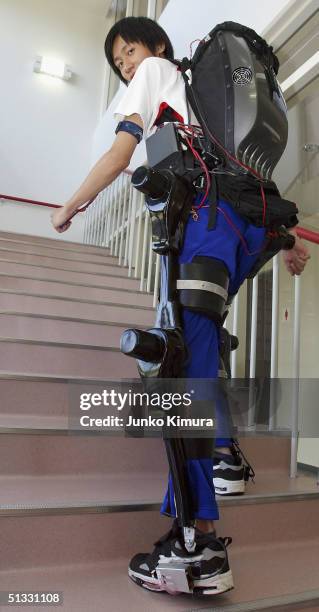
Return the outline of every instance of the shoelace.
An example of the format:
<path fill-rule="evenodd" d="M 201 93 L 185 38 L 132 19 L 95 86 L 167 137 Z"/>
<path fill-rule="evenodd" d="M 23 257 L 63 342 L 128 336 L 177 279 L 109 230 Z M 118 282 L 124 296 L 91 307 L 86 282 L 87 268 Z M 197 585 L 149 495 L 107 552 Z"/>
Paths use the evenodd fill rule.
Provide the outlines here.
<path fill-rule="evenodd" d="M 234 447 L 234 452 L 238 457 L 238 455 L 243 458 L 244 464 L 244 479 L 246 483 L 250 478 L 255 485 L 255 472 L 253 468 L 247 459 L 240 447 L 237 439 L 232 439 L 232 443 L 235 448 Z"/>

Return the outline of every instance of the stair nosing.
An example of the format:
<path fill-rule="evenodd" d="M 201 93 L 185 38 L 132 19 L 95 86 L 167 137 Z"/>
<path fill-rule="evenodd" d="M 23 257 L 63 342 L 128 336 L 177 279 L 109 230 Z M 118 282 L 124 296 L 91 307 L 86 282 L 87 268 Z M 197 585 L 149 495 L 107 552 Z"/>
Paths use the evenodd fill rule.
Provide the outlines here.
<path fill-rule="evenodd" d="M 109 435 L 102 431 L 97 430 L 89 431 L 75 430 L 71 430 L 67 428 L 51 428 L 30 428 L 4 427 L 0 427 L 0 435 L 37 435 L 44 436 L 42 435 L 55 436 L 84 436 L 82 437 L 98 436 Z M 121 431 L 120 432 L 112 431 L 112 437 L 125 437 L 125 433 Z"/>
<path fill-rule="evenodd" d="M 152 501 L 136 502 L 114 502 L 108 502 L 104 504 L 85 502 L 82 505 L 78 503 L 73 505 L 48 505 L 40 504 L 37 506 L 33 506 L 25 504 L 14 505 L 0 505 L 0 516 L 27 515 L 37 515 L 86 514 L 110 513 L 152 511 L 160 511 L 161 503 Z"/>
<path fill-rule="evenodd" d="M 31 280 L 36 281 L 42 282 L 62 284 L 78 287 L 84 287 L 90 289 L 102 289 L 111 290 L 139 295 L 143 295 L 152 296 L 152 292 L 143 291 L 139 291 L 139 289 L 127 289 L 120 287 L 118 288 L 113 286 L 97 285 L 89 285 L 82 283 L 72 281 L 68 281 L 56 279 L 48 279 L 25 275 L 21 276 L 22 275 L 9 274 L 0 272 L 0 278 L 3 277 L 13 279 Z M 141 279 L 134 278 L 133 280 L 139 281 Z"/>
<path fill-rule="evenodd" d="M 319 491 L 312 491 L 308 492 L 269 493 L 264 494 L 260 493 L 255 495 L 247 494 L 243 495 L 241 499 L 236 498 L 236 496 L 230 497 L 226 500 L 217 495 L 218 505 L 222 507 L 228 507 L 242 505 L 255 505 L 273 503 L 279 503 L 291 501 L 297 502 L 307 500 L 315 500 L 319 499 Z"/>
<path fill-rule="evenodd" d="M 119 347 L 115 347 L 109 346 L 77 344 L 71 343 L 48 340 L 37 340 L 25 338 L 8 338 L 0 336 L 0 343 L 21 344 L 29 345 L 34 346 L 43 346 L 63 348 L 67 348 L 83 350 L 84 349 L 100 351 L 115 352 L 121 352 Z"/>
<path fill-rule="evenodd" d="M 0 370 L 0 380 L 17 380 L 35 382 L 48 382 L 68 384 L 78 384 L 76 383 L 84 384 L 99 383 L 105 385 L 111 385 L 120 382 L 125 382 L 140 381 L 139 376 L 134 377 L 115 379 L 100 378 L 100 377 L 67 376 L 44 374 L 37 373 L 39 374 L 24 372 L 11 372 L 3 370 Z"/>
<path fill-rule="evenodd" d="M 125 304 L 114 302 L 106 302 L 98 300 L 92 300 L 81 298 L 75 298 L 67 296 L 48 295 L 39 293 L 29 292 L 22 290 L 21 291 L 17 290 L 14 291 L 0 288 L 0 294 L 9 295 L 18 295 L 22 296 L 38 298 L 63 301 L 74 303 L 81 303 L 98 305 L 107 306 L 113 306 L 118 308 L 122 307 L 123 308 L 145 310 L 149 310 L 154 312 L 154 307 L 150 306 Z"/>
<path fill-rule="evenodd" d="M 114 322 L 109 320 L 99 320 L 82 318 L 70 317 L 55 315 L 38 314 L 26 312 L 0 310 L 0 315 L 21 316 L 33 318 L 51 319 L 60 321 L 80 323 L 102 325 L 106 325 L 118 327 L 130 327 L 131 323 Z M 148 326 L 142 324 L 138 324 L 140 329 L 146 329 Z"/>
<path fill-rule="evenodd" d="M 67 514 L 90 513 L 113 513 L 122 512 L 160 510 L 162 503 L 161 501 L 128 501 L 118 501 L 99 502 L 93 502 L 89 501 L 80 503 L 78 502 L 73 504 L 66 502 L 58 504 L 47 504 L 43 503 L 37 504 L 4 504 L 0 505 L 0 515 L 10 516 L 16 514 Z M 296 502 L 303 501 L 313 501 L 319 499 L 319 493 L 308 492 L 304 493 L 296 493 L 295 495 L 289 494 L 288 499 L 284 499 L 278 494 L 272 496 L 271 503 L 281 503 L 284 501 Z M 255 504 L 264 503 L 270 503 L 267 494 L 263 502 L 256 500 Z M 245 506 L 247 504 L 243 498 L 240 503 L 236 502 L 236 505 Z M 234 504 L 222 503 L 222 507 L 226 507 Z"/>

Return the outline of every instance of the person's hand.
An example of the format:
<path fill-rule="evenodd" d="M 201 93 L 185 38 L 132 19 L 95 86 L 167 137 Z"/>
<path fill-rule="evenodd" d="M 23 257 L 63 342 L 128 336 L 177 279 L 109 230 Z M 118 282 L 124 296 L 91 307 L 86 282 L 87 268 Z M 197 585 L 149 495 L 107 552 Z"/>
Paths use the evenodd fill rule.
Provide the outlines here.
<path fill-rule="evenodd" d="M 64 207 L 61 208 L 53 210 L 55 211 L 51 214 L 51 221 L 54 228 L 58 233 L 62 233 L 66 231 L 71 225 L 71 221 L 69 220 L 70 214 L 70 213 L 66 211 Z"/>
<path fill-rule="evenodd" d="M 285 265 L 287 270 L 292 276 L 296 275 L 300 275 L 303 271 L 305 267 L 307 262 L 311 258 L 307 247 L 301 239 L 297 236 L 295 236 L 295 244 L 293 248 L 287 251 L 283 251 L 283 257 Z"/>

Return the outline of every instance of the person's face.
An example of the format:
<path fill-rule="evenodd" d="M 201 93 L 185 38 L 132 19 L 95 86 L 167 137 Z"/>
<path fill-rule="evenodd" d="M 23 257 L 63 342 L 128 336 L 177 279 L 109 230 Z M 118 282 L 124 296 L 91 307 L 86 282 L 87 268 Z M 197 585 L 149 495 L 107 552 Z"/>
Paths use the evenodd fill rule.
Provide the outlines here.
<path fill-rule="evenodd" d="M 150 49 L 143 44 L 138 42 L 132 43 L 126 43 L 122 37 L 118 35 L 115 39 L 113 46 L 113 59 L 116 66 L 119 70 L 123 78 L 128 82 L 132 80 L 137 69 L 144 59 L 151 57 L 162 57 L 165 49 L 164 43 L 158 46 L 155 54 L 149 50 Z"/>

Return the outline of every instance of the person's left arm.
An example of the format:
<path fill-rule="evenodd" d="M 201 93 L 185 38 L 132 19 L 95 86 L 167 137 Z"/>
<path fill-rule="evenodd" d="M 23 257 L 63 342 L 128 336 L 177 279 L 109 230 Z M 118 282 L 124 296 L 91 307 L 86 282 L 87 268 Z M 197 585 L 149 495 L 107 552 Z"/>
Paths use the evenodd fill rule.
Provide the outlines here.
<path fill-rule="evenodd" d="M 136 138 L 131 134 L 126 132 L 120 131 L 117 135 L 110 149 L 99 159 L 77 191 L 73 195 L 65 204 L 62 208 L 55 210 L 51 216 L 52 224 L 56 231 L 61 233 L 67 230 L 71 224 L 70 217 L 82 206 L 96 196 L 101 191 L 111 184 L 129 165 L 132 156 L 138 143 Z M 132 114 L 124 119 L 135 123 L 143 129 L 143 122 L 139 114 Z"/>

